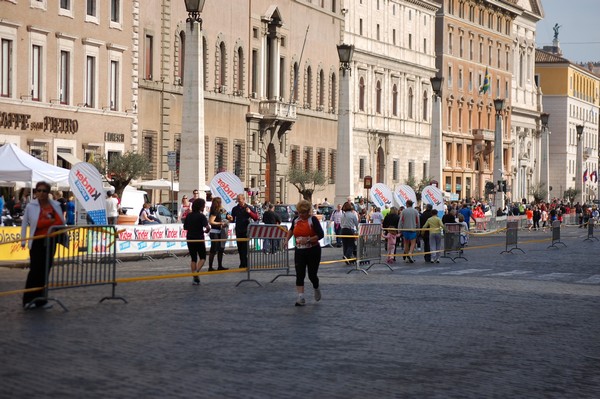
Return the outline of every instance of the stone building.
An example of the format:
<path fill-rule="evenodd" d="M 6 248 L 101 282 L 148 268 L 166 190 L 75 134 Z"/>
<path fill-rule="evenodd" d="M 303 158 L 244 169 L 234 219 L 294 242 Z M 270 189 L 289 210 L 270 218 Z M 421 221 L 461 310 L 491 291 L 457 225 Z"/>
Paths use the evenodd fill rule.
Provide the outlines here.
<path fill-rule="evenodd" d="M 515 20 L 523 11 L 516 0 L 491 1 L 473 0 L 435 0 L 441 7 L 436 19 L 436 66 L 444 80 L 442 91 L 442 119 L 444 162 L 442 187 L 445 191 L 457 194 L 461 198 L 484 198 L 486 182 L 492 181 L 495 167 L 493 163 L 495 119 L 494 98 L 505 98 L 505 109 L 503 113 L 503 151 L 504 175 L 510 187 L 513 179 L 512 172 L 505 167 L 511 164 L 512 152 L 511 120 L 512 108 L 511 90 L 513 65 L 513 25 Z M 489 88 L 485 92 L 481 90 L 487 73 L 489 77 Z"/>
<path fill-rule="evenodd" d="M 505 169 L 513 176 L 512 185 L 512 199 L 516 201 L 523 199 L 532 200 L 531 190 L 542 182 L 547 190 L 548 182 L 544 182 L 543 174 L 539 172 L 545 167 L 541 161 L 544 155 L 542 149 L 540 113 L 542 112 L 541 93 L 535 81 L 535 59 L 536 25 L 543 17 L 542 5 L 540 0 L 519 0 L 518 4 L 523 10 L 521 14 L 517 16 L 512 27 L 512 32 L 513 39 L 511 61 L 513 68 L 511 100 L 512 107 L 511 116 L 511 134 L 513 145 L 512 156 L 509 163 L 505 165 Z"/>
<path fill-rule="evenodd" d="M 315 203 L 321 197 L 332 197 L 334 192 L 336 148 L 338 59 L 335 47 L 339 41 L 342 16 L 338 1 L 283 1 L 276 4 L 267 0 L 225 2 L 208 0 L 202 13 L 205 116 L 206 182 L 221 170 L 235 173 L 258 201 L 296 202 L 300 197 L 296 188 L 287 182 L 286 175 L 291 165 L 323 171 L 329 179 L 325 189 L 314 194 Z M 167 163 L 167 151 L 179 151 L 186 141 L 181 138 L 183 78 L 186 10 L 183 1 L 149 0 L 139 10 L 139 64 L 132 74 L 139 84 L 139 150 L 153 162 L 153 169 L 146 178 L 170 178 Z"/>
<path fill-rule="evenodd" d="M 537 49 L 535 56 L 535 77 L 543 94 L 544 111 L 550 114 L 549 120 L 550 140 L 550 175 L 551 197 L 563 198 L 565 190 L 581 187 L 582 192 L 576 201 L 589 202 L 598 198 L 598 187 L 597 178 L 592 177 L 598 175 L 598 144 L 600 96 L 600 77 L 584 67 L 575 64 L 557 54 Z M 577 125 L 583 125 L 583 132 L 581 136 L 582 148 L 582 158 L 578 161 L 577 156 L 578 137 L 576 129 Z M 581 176 L 576 174 L 578 162 L 581 162 Z"/>
<path fill-rule="evenodd" d="M 342 42 L 354 45 L 354 53 L 351 68 L 351 79 L 353 98 L 353 148 L 354 160 L 351 174 L 355 195 L 367 195 L 362 181 L 366 174 L 373 177 L 373 183 L 382 182 L 393 188 L 411 178 L 418 182 L 429 177 L 429 142 L 431 130 L 431 104 L 432 92 L 430 80 L 435 74 L 435 14 L 439 6 L 430 0 L 401 0 L 379 1 L 351 0 L 344 2 L 344 24 Z"/>
<path fill-rule="evenodd" d="M 7 0 L 0 3 L 0 143 L 14 143 L 27 152 L 51 164 L 67 168 L 81 160 L 88 160 L 92 155 L 109 157 L 130 150 L 136 135 L 136 94 L 129 78 L 134 58 L 131 34 L 134 22 L 132 18 L 132 3 L 125 1 L 93 1 Z"/>

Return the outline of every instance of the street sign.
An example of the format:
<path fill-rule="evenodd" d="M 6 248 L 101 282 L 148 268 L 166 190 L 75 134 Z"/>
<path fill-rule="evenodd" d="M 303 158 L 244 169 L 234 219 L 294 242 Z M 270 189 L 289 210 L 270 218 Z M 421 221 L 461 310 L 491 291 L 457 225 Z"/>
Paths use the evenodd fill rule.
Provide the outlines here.
<path fill-rule="evenodd" d="M 176 162 L 177 152 L 175 151 L 168 151 L 168 166 L 170 171 L 176 171 Z"/>

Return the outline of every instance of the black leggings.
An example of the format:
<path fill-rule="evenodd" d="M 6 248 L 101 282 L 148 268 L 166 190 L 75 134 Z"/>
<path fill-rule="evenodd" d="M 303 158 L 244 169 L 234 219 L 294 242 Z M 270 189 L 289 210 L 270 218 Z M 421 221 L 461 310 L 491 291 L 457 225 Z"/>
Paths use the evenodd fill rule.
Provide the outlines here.
<path fill-rule="evenodd" d="M 27 277 L 25 289 L 43 287 L 46 285 L 46 262 L 47 252 L 46 239 L 44 238 L 33 240 L 30 251 L 30 269 Z M 23 306 L 35 299 L 44 295 L 44 291 L 37 291 L 25 292 L 23 295 Z M 55 249 L 56 247 L 55 240 L 50 240 L 52 247 L 50 253 L 49 266 L 52 267 Z M 38 306 L 44 305 L 48 301 L 42 300 L 37 302 Z"/>
<path fill-rule="evenodd" d="M 211 240 L 210 254 L 214 254 L 218 252 L 219 252 L 223 253 L 225 248 L 225 241 L 212 241 L 215 240 L 220 240 L 221 238 L 221 233 L 209 233 L 209 236 Z"/>
<path fill-rule="evenodd" d="M 321 258 L 321 248 L 319 244 L 313 247 L 304 249 L 296 249 L 295 252 L 296 286 L 304 286 L 304 282 L 306 275 L 306 271 L 308 268 L 308 277 L 315 289 L 319 288 L 319 280 L 317 274 Z"/>
<path fill-rule="evenodd" d="M 206 258 L 206 250 L 205 243 L 203 242 L 187 242 L 187 245 L 188 249 L 191 259 L 192 262 L 197 262 L 199 258 L 201 260 L 205 260 Z"/>

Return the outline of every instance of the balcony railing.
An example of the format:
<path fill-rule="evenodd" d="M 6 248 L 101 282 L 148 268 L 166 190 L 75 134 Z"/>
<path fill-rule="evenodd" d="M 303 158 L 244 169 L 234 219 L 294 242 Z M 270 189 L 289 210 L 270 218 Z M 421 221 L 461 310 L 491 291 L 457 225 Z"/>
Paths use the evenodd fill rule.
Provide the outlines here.
<path fill-rule="evenodd" d="M 276 100 L 268 100 L 264 101 L 261 101 L 259 107 L 259 112 L 267 118 L 280 119 L 296 119 L 296 104 L 284 102 Z"/>

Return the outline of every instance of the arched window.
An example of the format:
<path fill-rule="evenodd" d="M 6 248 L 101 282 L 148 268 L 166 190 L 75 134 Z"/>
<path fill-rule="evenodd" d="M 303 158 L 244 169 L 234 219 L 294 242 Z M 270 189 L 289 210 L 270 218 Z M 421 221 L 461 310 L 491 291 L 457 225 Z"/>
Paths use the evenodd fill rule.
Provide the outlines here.
<path fill-rule="evenodd" d="M 413 93 L 412 88 L 409 88 L 408 97 L 408 117 L 409 119 L 413 119 L 414 118 L 413 111 L 413 105 L 414 97 Z"/>
<path fill-rule="evenodd" d="M 237 51 L 237 59 L 236 80 L 234 90 L 239 95 L 243 95 L 244 79 L 244 56 L 242 47 L 240 46 Z"/>
<path fill-rule="evenodd" d="M 362 76 L 359 81 L 359 110 L 361 111 L 365 111 L 365 86 L 364 79 Z"/>
<path fill-rule="evenodd" d="M 183 86 L 184 76 L 184 70 L 185 66 L 184 62 L 185 58 L 185 32 L 181 31 L 179 35 L 179 43 L 178 66 L 178 72 L 177 70 L 178 75 L 177 76 L 179 80 L 179 84 Z"/>
<path fill-rule="evenodd" d="M 427 91 L 424 91 L 423 98 L 423 121 L 427 121 L 428 119 L 428 95 Z"/>
<path fill-rule="evenodd" d="M 336 99 L 337 89 L 337 79 L 335 74 L 334 72 L 331 76 L 330 94 L 331 98 L 331 104 L 330 111 L 333 113 L 337 111 L 337 103 Z"/>
<path fill-rule="evenodd" d="M 376 112 L 380 114 L 381 114 L 382 92 L 381 86 L 381 82 L 378 80 L 376 84 Z"/>
<path fill-rule="evenodd" d="M 305 108 L 311 108 L 312 106 L 312 98 L 313 94 L 312 79 L 313 79 L 312 74 L 312 69 L 309 65 L 306 70 L 306 80 L 305 85 L 306 95 L 306 99 Z"/>
<path fill-rule="evenodd" d="M 218 81 L 219 91 L 223 93 L 225 92 L 226 80 L 226 52 L 225 43 L 221 42 L 219 46 L 219 72 Z"/>
<path fill-rule="evenodd" d="M 398 116 L 398 92 L 397 85 L 395 84 L 393 85 L 392 94 L 392 110 L 393 116 Z"/>
<path fill-rule="evenodd" d="M 319 105 L 318 103 L 319 110 L 323 110 L 325 103 L 325 84 L 324 73 L 322 69 L 319 72 Z"/>

